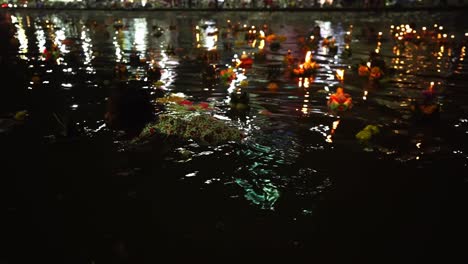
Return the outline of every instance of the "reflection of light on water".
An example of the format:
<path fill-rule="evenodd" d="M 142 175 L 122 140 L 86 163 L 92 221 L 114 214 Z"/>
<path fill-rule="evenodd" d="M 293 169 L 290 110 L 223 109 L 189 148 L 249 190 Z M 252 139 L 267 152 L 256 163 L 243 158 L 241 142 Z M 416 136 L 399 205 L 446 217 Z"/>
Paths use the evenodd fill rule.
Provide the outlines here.
<path fill-rule="evenodd" d="M 91 61 L 93 57 L 93 53 L 91 41 L 87 33 L 88 33 L 89 29 L 88 29 L 83 26 L 81 33 L 82 44 L 82 48 L 85 56 L 84 64 L 86 65 L 90 64 Z"/>
<path fill-rule="evenodd" d="M 330 129 L 329 126 L 323 125 L 324 124 L 320 124 L 318 125 L 311 128 L 310 127 L 310 131 L 317 132 L 324 136 L 325 137 L 327 137 L 327 131 L 331 130 Z"/>
<path fill-rule="evenodd" d="M 324 21 L 316 20 L 315 23 L 317 25 L 320 27 L 320 31 L 322 35 L 322 36 L 326 37 L 329 36 L 333 36 L 334 34 L 334 32 L 331 26 L 331 22 L 329 21 Z"/>
<path fill-rule="evenodd" d="M 147 26 L 147 22 L 146 18 L 138 18 L 134 19 L 134 42 L 136 50 L 140 52 L 145 53 L 146 51 L 146 46 L 145 37 L 146 37 L 148 33 Z"/>
<path fill-rule="evenodd" d="M 308 107 L 309 97 L 310 96 L 309 91 L 306 91 L 306 94 L 304 95 L 303 106 L 301 109 L 301 112 L 304 114 L 308 114 L 309 110 Z"/>
<path fill-rule="evenodd" d="M 265 46 L 265 40 L 263 39 L 261 40 L 260 41 L 258 48 L 259 50 L 263 50 Z"/>
<path fill-rule="evenodd" d="M 116 61 L 121 61 L 123 57 L 123 52 L 118 41 L 117 40 L 117 36 L 114 36 L 113 41 L 114 39 L 113 44 L 115 48 Z M 119 34 L 117 30 L 115 33 L 118 34 Z"/>
<path fill-rule="evenodd" d="M 21 19 L 18 20 L 14 15 L 11 15 L 12 24 L 13 23 L 17 23 L 16 27 L 17 29 L 17 37 L 20 44 L 19 49 L 18 48 L 19 53 L 24 53 L 20 55 L 20 58 L 24 60 L 27 60 L 27 56 L 23 54 L 28 52 L 28 40 L 26 35 L 25 32 L 23 24 L 23 20 Z"/>
<path fill-rule="evenodd" d="M 161 73 L 161 77 L 160 80 L 165 84 L 161 86 L 164 89 L 168 89 L 170 86 L 175 80 L 176 75 L 175 71 L 171 68 L 169 67 L 173 67 L 179 64 L 178 62 L 173 60 L 169 60 L 169 58 L 167 55 L 165 50 L 161 44 L 161 59 L 159 62 L 160 68 L 162 69 Z"/>
<path fill-rule="evenodd" d="M 217 36 L 208 36 L 210 37 L 206 37 L 205 40 L 204 47 L 208 50 L 213 50 L 217 48 Z"/>
<path fill-rule="evenodd" d="M 251 47 L 252 45 L 252 48 L 255 48 L 257 40 L 255 39 L 252 43 Z"/>
<path fill-rule="evenodd" d="M 202 43 L 201 44 L 201 48 L 202 47 L 208 50 L 213 50 L 217 49 L 218 33 L 218 29 L 214 21 L 205 21 L 203 27 L 199 28 L 197 25 L 197 29 L 200 29 L 201 36 L 198 32 L 197 34 L 197 41 Z"/>
<path fill-rule="evenodd" d="M 244 73 L 244 71 L 242 68 L 238 69 L 234 68 L 233 71 L 235 72 L 236 76 L 236 78 L 231 81 L 228 88 L 228 93 L 233 93 L 231 92 L 237 91 L 239 94 L 241 90 L 240 87 L 238 90 L 237 88 L 240 84 L 242 81 L 247 79 L 247 77 Z"/>
<path fill-rule="evenodd" d="M 242 63 L 243 62 L 239 59 L 237 54 L 235 54 L 233 60 L 232 58 L 232 62 L 236 64 L 236 67 L 240 66 Z M 244 52 L 245 54 L 245 51 Z"/>
<path fill-rule="evenodd" d="M 240 179 L 236 179 L 236 183 L 240 186 L 245 190 L 245 199 L 249 200 L 255 204 L 260 205 L 262 209 L 273 210 L 275 202 L 279 199 L 280 193 L 277 186 L 274 185 L 270 180 L 266 179 L 260 179 L 253 184 L 250 183 L 246 180 L 238 178 Z"/>
<path fill-rule="evenodd" d="M 39 53 L 43 53 L 45 49 L 45 44 L 46 42 L 44 30 L 40 27 L 40 25 L 36 23 L 35 25 L 37 29 L 36 28 L 35 33 L 38 43 L 38 47 Z"/>
<path fill-rule="evenodd" d="M 60 52 L 65 53 L 69 52 L 68 51 L 66 48 L 66 46 L 62 44 L 62 41 L 66 39 L 65 34 L 63 30 L 57 30 L 55 33 L 55 37 L 54 42 L 59 48 Z"/>
<path fill-rule="evenodd" d="M 311 128 L 310 127 L 310 131 L 319 133 L 324 137 L 326 142 L 328 143 L 332 143 L 333 142 L 332 138 L 340 122 L 340 118 L 332 123 L 332 127 L 330 130 L 330 127 L 326 125 L 320 124 Z"/>
<path fill-rule="evenodd" d="M 337 120 L 332 123 L 332 128 L 330 132 L 330 134 L 328 134 L 325 141 L 328 143 L 332 143 L 333 142 L 332 138 L 340 122 L 340 120 Z"/>

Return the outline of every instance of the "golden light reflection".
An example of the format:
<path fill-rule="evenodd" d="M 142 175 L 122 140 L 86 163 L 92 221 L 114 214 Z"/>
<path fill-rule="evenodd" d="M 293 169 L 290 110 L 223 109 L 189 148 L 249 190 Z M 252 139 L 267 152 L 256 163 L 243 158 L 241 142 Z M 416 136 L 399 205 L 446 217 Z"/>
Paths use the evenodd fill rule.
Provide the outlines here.
<path fill-rule="evenodd" d="M 235 54 L 233 59 L 232 60 L 235 66 L 235 67 L 239 67 L 242 63 L 242 61 L 240 60 L 238 55 L 236 54 Z M 245 55 L 245 50 L 244 53 Z"/>
<path fill-rule="evenodd" d="M 306 92 L 304 96 L 303 105 L 301 109 L 301 112 L 306 115 L 309 113 L 308 105 L 309 101 L 309 97 L 310 95 L 308 90 L 306 90 Z"/>
<path fill-rule="evenodd" d="M 332 143 L 333 142 L 332 138 L 340 122 L 339 118 L 338 120 L 334 121 L 332 124 L 332 129 L 330 130 L 330 134 L 328 135 L 327 136 L 325 141 L 328 143 Z"/>
<path fill-rule="evenodd" d="M 259 32 L 261 40 L 262 39 L 266 38 L 265 37 L 265 34 L 263 30 L 260 30 Z"/>
<path fill-rule="evenodd" d="M 263 50 L 265 46 L 265 40 L 263 39 L 261 39 L 258 47 L 259 50 Z"/>
<path fill-rule="evenodd" d="M 304 88 L 309 88 L 310 84 L 310 79 L 309 78 L 305 78 L 304 81 L 304 85 L 303 83 Z"/>
<path fill-rule="evenodd" d="M 343 69 L 337 69 L 336 72 L 336 76 L 339 81 L 342 82 L 344 81 L 344 74 L 345 70 Z"/>

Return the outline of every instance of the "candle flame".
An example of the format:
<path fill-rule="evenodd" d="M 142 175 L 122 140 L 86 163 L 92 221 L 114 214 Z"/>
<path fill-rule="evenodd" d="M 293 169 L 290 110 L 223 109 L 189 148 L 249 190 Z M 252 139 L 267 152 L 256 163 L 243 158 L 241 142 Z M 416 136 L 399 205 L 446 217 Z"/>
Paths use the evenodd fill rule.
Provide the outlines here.
<path fill-rule="evenodd" d="M 306 54 L 305 58 L 305 62 L 308 63 L 310 63 L 312 58 L 312 52 L 310 51 L 309 50 Z"/>
<path fill-rule="evenodd" d="M 343 81 L 344 79 L 344 71 L 346 70 L 342 69 L 337 69 L 336 72 L 336 76 L 339 81 Z"/>

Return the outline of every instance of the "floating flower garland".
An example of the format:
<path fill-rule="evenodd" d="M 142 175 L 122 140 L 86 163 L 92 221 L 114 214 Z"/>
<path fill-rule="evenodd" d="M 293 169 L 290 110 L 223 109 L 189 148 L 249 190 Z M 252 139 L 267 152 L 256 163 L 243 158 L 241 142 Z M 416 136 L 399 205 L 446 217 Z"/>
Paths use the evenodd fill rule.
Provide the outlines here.
<path fill-rule="evenodd" d="M 371 68 L 370 63 L 364 64 L 365 63 L 361 63 L 358 68 L 358 75 L 361 77 L 366 77 L 371 81 L 377 81 L 382 79 L 384 74 L 382 70 L 378 67 L 376 66 L 372 67 Z"/>
<path fill-rule="evenodd" d="M 192 139 L 201 144 L 208 145 L 215 145 L 231 141 L 240 141 L 242 138 L 242 133 L 237 128 L 233 127 L 214 117 L 209 112 L 214 108 L 209 103 L 203 102 L 196 104 L 177 94 L 171 94 L 158 100 L 158 102 L 166 104 L 167 113 L 159 115 L 159 120 L 146 126 L 136 140 L 141 140 L 152 136 L 158 133 L 169 136 L 175 136 L 184 140 Z"/>

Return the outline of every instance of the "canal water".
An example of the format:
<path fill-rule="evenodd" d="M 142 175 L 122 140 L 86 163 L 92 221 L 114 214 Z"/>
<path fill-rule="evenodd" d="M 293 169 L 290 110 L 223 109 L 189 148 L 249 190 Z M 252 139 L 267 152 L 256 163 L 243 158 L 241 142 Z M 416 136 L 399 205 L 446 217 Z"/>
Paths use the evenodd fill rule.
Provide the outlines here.
<path fill-rule="evenodd" d="M 462 12 L 360 13 L 227 12 L 223 13 L 175 12 L 33 11 L 1 12 L 1 67 L 2 84 L 0 100 L 2 156 L 6 158 L 2 175 L 3 212 L 7 220 L 5 240 L 8 246 L 5 263 L 23 263 L 29 252 L 55 263 L 152 263 L 167 255 L 176 258 L 254 255 L 258 257 L 292 256 L 332 262 L 345 260 L 381 263 L 437 257 L 458 260 L 462 255 L 461 245 L 454 243 L 456 236 L 462 237 L 468 161 L 467 66 L 465 60 L 468 26 Z M 210 145 L 191 140 L 176 140 L 164 137 L 137 145 L 131 139 L 136 135 L 109 125 L 105 117 L 113 100 L 130 100 L 125 118 L 129 124 L 143 120 L 142 104 L 150 102 L 154 110 L 152 120 L 165 111 L 154 99 L 172 93 L 183 93 L 192 103 L 208 102 L 211 106 L 210 114 L 241 132 L 242 141 Z M 369 62 L 372 51 L 385 63 L 384 78 L 377 82 L 358 75 L 359 64 Z M 352 98 L 353 107 L 345 111 L 331 111 L 326 103 L 339 86 Z M 294 75 L 309 49 L 319 67 L 313 75 Z M 231 104 L 229 94 L 235 91 L 249 94 L 248 108 Z M 437 109 L 434 114 L 427 115 L 413 111 L 428 98 Z M 151 64 L 159 66 L 161 74 L 160 81 L 150 80 L 147 71 Z M 232 82 L 218 76 L 229 67 L 238 73 Z M 234 65 L 243 55 L 252 58 L 253 64 Z M 127 70 L 125 76 L 116 76 L 115 67 L 120 64 Z M 378 132 L 358 136 L 369 125 Z M 335 39 L 337 51 L 322 42 Z M 28 111 L 24 120 L 14 114 L 24 110 Z M 344 70 L 344 78 L 337 76 L 337 70 Z M 124 93 L 121 89 L 130 89 L 136 93 Z"/>

